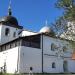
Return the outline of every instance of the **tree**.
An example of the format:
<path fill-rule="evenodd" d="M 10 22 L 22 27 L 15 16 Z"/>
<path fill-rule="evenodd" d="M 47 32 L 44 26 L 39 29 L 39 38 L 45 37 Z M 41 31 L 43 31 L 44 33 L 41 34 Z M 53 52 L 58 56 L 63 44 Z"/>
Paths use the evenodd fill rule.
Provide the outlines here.
<path fill-rule="evenodd" d="M 62 16 L 63 17 L 59 17 L 55 22 L 56 23 L 52 23 L 52 27 L 55 32 L 57 36 L 59 36 L 64 32 L 66 32 L 68 28 L 67 27 L 67 20 Z"/>
<path fill-rule="evenodd" d="M 72 5 L 72 1 L 74 0 L 57 0 L 56 5 L 56 7 L 60 8 L 64 8 L 62 9 L 67 10 L 71 8 Z"/>
<path fill-rule="evenodd" d="M 75 24 L 74 20 L 75 22 L 75 0 L 57 0 L 56 4 L 55 4 L 57 8 L 65 10 L 64 11 L 64 12 L 63 16 L 60 17 L 55 21 L 56 22 L 52 24 L 55 31 L 57 35 L 61 36 L 60 35 L 64 32 L 64 33 L 67 32 L 67 34 L 65 35 L 74 36 L 75 34 L 72 33 L 74 33 L 73 30 L 73 26 L 69 25 L 71 26 L 68 26 L 69 22 L 72 22 L 69 24 L 73 24 L 71 25 Z M 70 31 L 70 35 L 69 33 Z M 70 28 L 70 29 L 69 30 L 69 28 Z"/>
<path fill-rule="evenodd" d="M 64 17 L 69 20 L 74 21 L 75 21 L 75 0 L 57 0 L 56 5 L 56 7 L 64 10 Z"/>
<path fill-rule="evenodd" d="M 68 38 L 72 38 L 72 39 L 70 39 L 71 41 L 70 42 L 73 47 L 73 49 L 75 49 L 75 46 L 74 46 L 75 45 L 75 42 L 74 41 L 75 41 L 75 0 L 57 0 L 56 4 L 55 4 L 57 8 L 62 9 L 64 10 L 64 13 L 62 17 L 59 17 L 55 22 L 53 25 L 57 33 L 60 33 L 58 34 L 59 37 L 62 33 L 64 34 L 65 38 L 69 39 Z M 72 41 L 73 40 L 73 41 Z"/>

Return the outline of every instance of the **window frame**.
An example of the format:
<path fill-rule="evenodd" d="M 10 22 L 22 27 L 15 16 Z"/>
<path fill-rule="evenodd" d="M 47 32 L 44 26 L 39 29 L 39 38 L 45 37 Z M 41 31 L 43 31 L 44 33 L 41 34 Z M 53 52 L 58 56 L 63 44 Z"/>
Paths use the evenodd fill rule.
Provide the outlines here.
<path fill-rule="evenodd" d="M 10 30 L 11 29 L 7 28 L 5 30 L 5 36 L 9 36 Z"/>
<path fill-rule="evenodd" d="M 54 44 L 55 43 L 51 43 L 51 51 L 55 51 Z"/>
<path fill-rule="evenodd" d="M 13 37 L 16 37 L 16 32 L 14 32 L 13 35 Z"/>
<path fill-rule="evenodd" d="M 52 62 L 52 68 L 56 68 L 56 66 L 55 62 Z"/>

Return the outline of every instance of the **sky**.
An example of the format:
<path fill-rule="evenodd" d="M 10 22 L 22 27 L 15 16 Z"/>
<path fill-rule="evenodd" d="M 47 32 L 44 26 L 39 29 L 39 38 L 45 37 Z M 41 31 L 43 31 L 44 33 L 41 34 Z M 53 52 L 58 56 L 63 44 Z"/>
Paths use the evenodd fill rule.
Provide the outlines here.
<path fill-rule="evenodd" d="M 51 23 L 55 22 L 56 19 L 63 14 L 63 11 L 61 9 L 57 9 L 55 6 L 55 4 L 57 0 L 11 0 L 12 15 L 12 16 L 16 17 L 19 23 L 19 25 L 23 26 L 24 28 L 32 31 L 37 32 L 43 27 L 45 26 L 46 19 L 48 22 L 49 27 L 51 24 Z M 8 12 L 9 0 L 0 0 L 0 17 L 8 15 Z"/>

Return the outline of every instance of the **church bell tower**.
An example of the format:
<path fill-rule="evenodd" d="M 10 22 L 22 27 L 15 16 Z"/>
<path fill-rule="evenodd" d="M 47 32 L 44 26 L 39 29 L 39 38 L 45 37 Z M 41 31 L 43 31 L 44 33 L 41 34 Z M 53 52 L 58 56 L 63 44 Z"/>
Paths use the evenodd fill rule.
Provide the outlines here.
<path fill-rule="evenodd" d="M 13 16 L 12 15 L 11 4 L 11 0 L 9 0 L 8 14 L 8 15 L 1 18 L 0 21 L 0 45 L 4 44 L 10 41 L 16 39 L 14 38 L 18 38 L 18 34 L 22 29 L 24 27 L 20 26 L 19 25 L 17 19 Z"/>

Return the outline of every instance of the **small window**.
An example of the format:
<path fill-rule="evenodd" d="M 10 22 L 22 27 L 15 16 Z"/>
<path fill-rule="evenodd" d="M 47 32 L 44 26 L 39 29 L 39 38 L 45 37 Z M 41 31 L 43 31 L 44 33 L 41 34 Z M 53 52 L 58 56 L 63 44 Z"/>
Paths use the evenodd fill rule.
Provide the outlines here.
<path fill-rule="evenodd" d="M 63 63 L 63 68 L 64 72 L 67 72 L 68 70 L 68 63 L 69 62 L 65 61 Z"/>
<path fill-rule="evenodd" d="M 34 70 L 33 69 L 33 67 L 30 67 L 30 71 Z"/>
<path fill-rule="evenodd" d="M 55 63 L 54 61 L 52 64 L 52 68 L 56 68 Z"/>
<path fill-rule="evenodd" d="M 9 28 L 6 28 L 5 31 L 5 35 L 8 36 L 10 31 Z"/>
<path fill-rule="evenodd" d="M 16 37 L 16 32 L 14 32 L 13 35 L 13 37 Z"/>
<path fill-rule="evenodd" d="M 51 46 L 51 50 L 54 51 L 55 49 L 54 43 L 52 43 Z"/>

